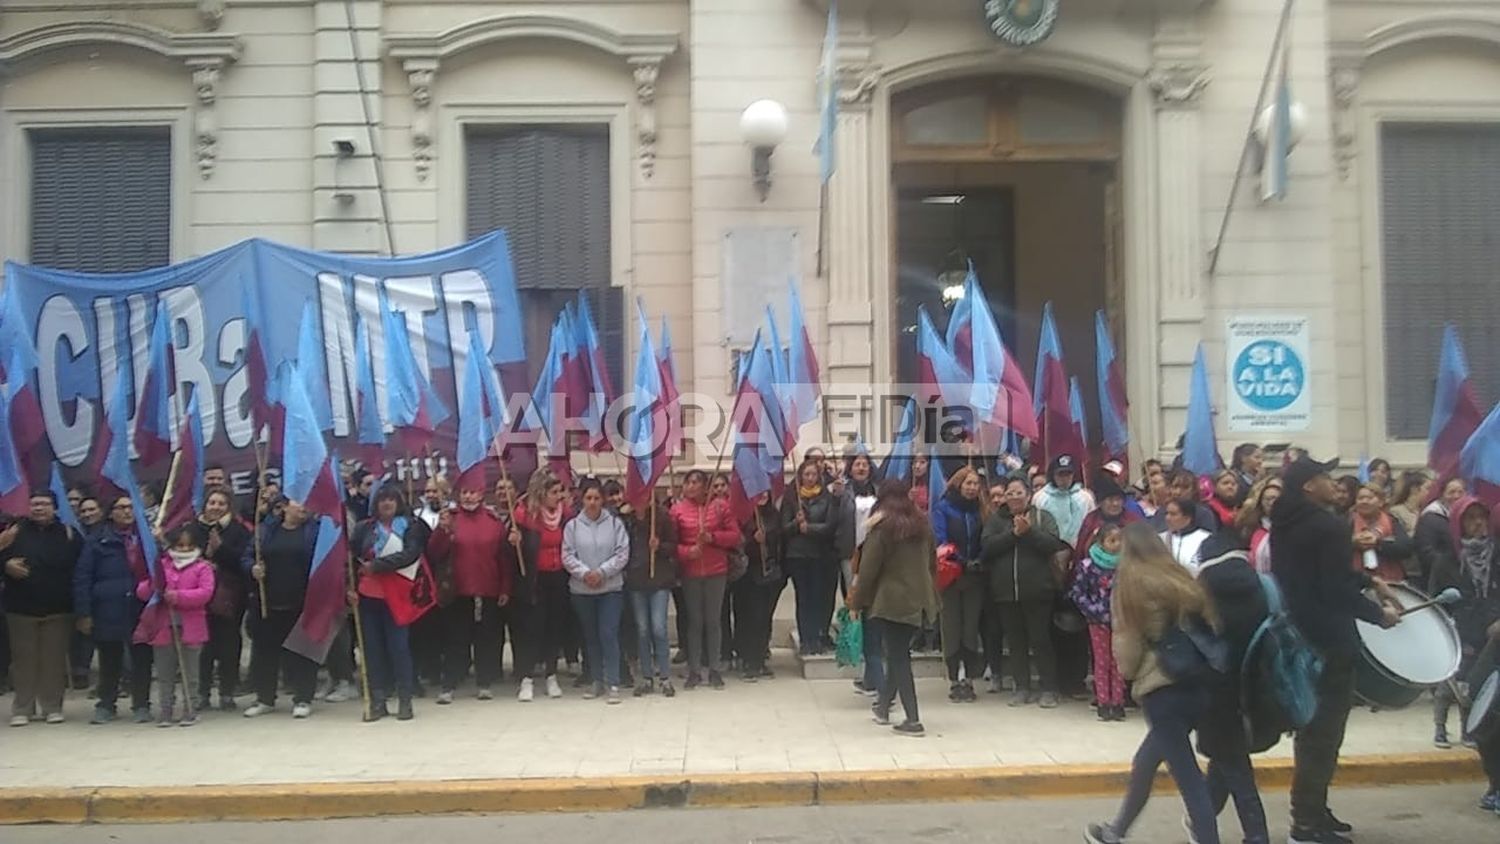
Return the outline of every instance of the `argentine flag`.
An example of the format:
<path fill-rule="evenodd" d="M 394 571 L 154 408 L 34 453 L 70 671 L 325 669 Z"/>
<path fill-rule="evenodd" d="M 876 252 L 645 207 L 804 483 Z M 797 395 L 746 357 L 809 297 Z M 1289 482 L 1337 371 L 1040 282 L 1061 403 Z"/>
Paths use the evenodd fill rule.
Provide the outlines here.
<path fill-rule="evenodd" d="M 1263 152 L 1261 198 L 1262 202 L 1285 199 L 1288 180 L 1288 160 L 1291 144 L 1291 107 L 1292 101 L 1290 77 L 1291 28 L 1289 23 L 1277 48 L 1278 52 L 1273 77 L 1271 114 L 1264 137 Z"/>

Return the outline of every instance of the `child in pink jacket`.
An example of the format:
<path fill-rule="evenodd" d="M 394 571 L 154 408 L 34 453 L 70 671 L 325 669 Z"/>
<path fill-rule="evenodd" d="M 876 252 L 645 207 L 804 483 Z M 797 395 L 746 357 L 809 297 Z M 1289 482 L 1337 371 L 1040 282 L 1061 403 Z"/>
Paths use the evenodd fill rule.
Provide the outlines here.
<path fill-rule="evenodd" d="M 159 598 L 143 611 L 134 635 L 134 642 L 152 645 L 158 683 L 159 712 L 158 727 L 173 725 L 175 683 L 186 673 L 186 690 L 197 689 L 201 648 L 209 639 L 206 608 L 214 593 L 214 570 L 204 559 L 192 532 L 183 526 L 167 536 L 169 547 L 158 563 L 159 579 L 155 584 L 149 577 L 137 583 L 136 594 L 141 601 L 151 601 L 154 593 Z M 185 692 L 181 726 L 193 726 L 198 717 L 191 707 L 189 693 Z M 182 665 L 178 663 L 179 652 L 172 629 L 177 629 Z"/>

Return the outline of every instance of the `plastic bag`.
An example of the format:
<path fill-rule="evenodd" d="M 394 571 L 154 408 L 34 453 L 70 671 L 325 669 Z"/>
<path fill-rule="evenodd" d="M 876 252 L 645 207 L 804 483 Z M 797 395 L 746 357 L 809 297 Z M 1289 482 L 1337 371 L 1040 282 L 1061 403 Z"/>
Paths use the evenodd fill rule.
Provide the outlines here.
<path fill-rule="evenodd" d="M 837 665 L 841 667 L 851 667 L 860 665 L 863 658 L 863 636 L 862 621 L 845 607 L 839 607 L 835 622 L 837 631 L 835 652 Z"/>

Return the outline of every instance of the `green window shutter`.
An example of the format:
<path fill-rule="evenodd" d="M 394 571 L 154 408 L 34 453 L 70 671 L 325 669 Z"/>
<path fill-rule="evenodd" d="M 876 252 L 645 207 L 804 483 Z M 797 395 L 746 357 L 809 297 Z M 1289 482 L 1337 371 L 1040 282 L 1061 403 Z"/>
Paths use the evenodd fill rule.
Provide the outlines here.
<path fill-rule="evenodd" d="M 534 378 L 546 351 L 547 326 L 570 297 L 586 290 L 616 388 L 620 387 L 623 352 L 623 296 L 611 281 L 610 166 L 608 126 L 601 124 L 559 125 L 506 125 L 471 126 L 466 130 L 467 231 L 470 238 L 498 229 L 505 229 L 510 243 L 527 335 L 527 352 L 530 374 Z"/>
<path fill-rule="evenodd" d="M 1443 326 L 1454 323 L 1462 337 L 1480 405 L 1488 409 L 1500 396 L 1500 332 L 1500 236 L 1495 220 L 1500 219 L 1500 124 L 1432 124 L 1388 123 L 1381 125 L 1381 172 L 1386 419 L 1388 437 L 1421 440 L 1428 433 Z"/>
<path fill-rule="evenodd" d="M 167 127 L 93 127 L 73 129 L 38 129 L 27 132 L 31 152 L 30 261 L 37 265 L 83 272 L 128 272 L 166 265 L 171 261 L 171 230 L 172 154 L 170 133 Z"/>

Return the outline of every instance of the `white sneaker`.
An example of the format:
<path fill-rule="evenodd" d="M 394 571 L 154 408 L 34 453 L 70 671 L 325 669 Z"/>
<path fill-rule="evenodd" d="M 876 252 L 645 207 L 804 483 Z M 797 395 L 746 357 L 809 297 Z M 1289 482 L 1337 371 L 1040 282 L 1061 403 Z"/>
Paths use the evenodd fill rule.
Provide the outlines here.
<path fill-rule="evenodd" d="M 46 715 L 45 720 L 46 723 L 52 725 L 62 724 L 66 721 L 64 715 L 60 712 L 56 712 Z"/>
<path fill-rule="evenodd" d="M 12 717 L 9 722 L 10 727 L 25 727 L 30 723 L 30 719 L 24 715 L 18 715 Z"/>
<path fill-rule="evenodd" d="M 292 717 L 295 719 L 305 719 L 311 716 L 312 710 L 310 704 L 304 703 L 296 703 L 292 709 Z"/>
<path fill-rule="evenodd" d="M 521 683 L 520 689 L 517 698 L 520 703 L 532 702 L 534 695 L 534 684 L 532 678 L 524 678 Z"/>
<path fill-rule="evenodd" d="M 558 699 L 562 697 L 562 690 L 555 675 L 546 677 L 546 692 L 548 697 L 554 699 Z"/>
<path fill-rule="evenodd" d="M 353 699 L 355 696 L 352 686 L 348 681 L 340 681 L 323 699 L 329 703 L 341 703 Z"/>
<path fill-rule="evenodd" d="M 273 712 L 275 707 L 258 702 L 246 708 L 243 712 L 243 716 L 247 718 L 256 718 Z"/>
<path fill-rule="evenodd" d="M 479 701 L 488 701 L 493 700 L 494 696 L 493 692 L 489 687 L 478 689 L 476 696 Z"/>
<path fill-rule="evenodd" d="M 454 696 L 453 692 L 448 690 L 442 690 L 437 696 L 435 702 L 440 705 L 449 705 L 453 702 Z"/>

